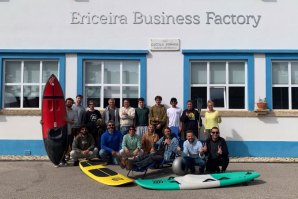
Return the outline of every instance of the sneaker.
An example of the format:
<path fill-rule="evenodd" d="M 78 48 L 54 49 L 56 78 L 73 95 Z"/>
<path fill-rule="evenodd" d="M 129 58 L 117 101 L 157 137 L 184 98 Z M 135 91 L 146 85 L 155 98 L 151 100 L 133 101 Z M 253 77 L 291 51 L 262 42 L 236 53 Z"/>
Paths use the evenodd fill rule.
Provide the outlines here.
<path fill-rule="evenodd" d="M 78 161 L 74 161 L 73 166 L 78 166 L 79 165 L 79 161 L 77 160 Z"/>
<path fill-rule="evenodd" d="M 55 169 L 56 168 L 59 168 L 59 164 L 57 165 L 54 164 Z"/>
<path fill-rule="evenodd" d="M 104 166 L 108 165 L 108 162 L 102 162 L 101 165 Z"/>
<path fill-rule="evenodd" d="M 59 165 L 62 166 L 67 166 L 67 163 L 65 159 L 62 159 L 62 160 Z"/>
<path fill-rule="evenodd" d="M 70 160 L 70 156 L 69 155 L 65 155 L 65 159 L 66 161 Z"/>

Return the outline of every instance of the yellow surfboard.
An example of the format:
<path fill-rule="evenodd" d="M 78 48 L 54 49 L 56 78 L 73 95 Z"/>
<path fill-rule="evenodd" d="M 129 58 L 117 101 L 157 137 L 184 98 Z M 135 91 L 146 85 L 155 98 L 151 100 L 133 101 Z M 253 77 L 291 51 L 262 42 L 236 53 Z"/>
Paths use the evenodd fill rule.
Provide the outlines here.
<path fill-rule="evenodd" d="M 80 163 L 79 165 L 82 171 L 88 176 L 96 181 L 107 185 L 114 186 L 118 186 L 134 182 L 133 180 L 106 167 L 95 162 L 84 160 L 85 161 L 80 161 Z"/>

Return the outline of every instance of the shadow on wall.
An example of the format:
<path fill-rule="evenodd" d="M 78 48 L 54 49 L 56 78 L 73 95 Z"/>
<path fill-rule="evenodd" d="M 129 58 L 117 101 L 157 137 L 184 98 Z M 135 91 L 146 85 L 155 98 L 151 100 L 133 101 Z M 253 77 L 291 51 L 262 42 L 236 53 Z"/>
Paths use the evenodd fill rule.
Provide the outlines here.
<path fill-rule="evenodd" d="M 7 122 L 7 120 L 5 116 L 4 115 L 0 115 L 0 123 L 3 122 Z M 2 0 L 0 0 L 0 1 L 1 1 Z"/>
<path fill-rule="evenodd" d="M 278 119 L 277 121 L 276 117 L 264 117 L 260 116 L 262 117 L 258 117 L 259 120 L 266 124 L 277 124 L 278 123 Z"/>
<path fill-rule="evenodd" d="M 235 130 L 233 128 L 232 133 L 232 137 L 226 137 L 226 141 L 228 146 L 229 154 L 230 157 L 250 157 L 251 155 L 249 152 L 249 150 L 246 144 L 243 140 L 239 133 Z"/>

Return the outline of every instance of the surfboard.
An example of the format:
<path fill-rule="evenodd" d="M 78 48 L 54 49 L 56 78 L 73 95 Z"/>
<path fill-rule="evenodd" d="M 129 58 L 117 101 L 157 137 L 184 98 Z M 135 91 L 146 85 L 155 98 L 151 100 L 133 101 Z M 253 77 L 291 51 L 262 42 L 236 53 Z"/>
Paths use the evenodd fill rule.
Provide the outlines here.
<path fill-rule="evenodd" d="M 103 184 L 111 186 L 118 186 L 128 184 L 134 182 L 133 180 L 108 168 L 104 166 L 97 162 L 90 161 L 84 160 L 85 161 L 80 161 L 79 165 L 82 171 L 88 176 L 94 180 Z"/>
<path fill-rule="evenodd" d="M 67 144 L 67 132 L 66 115 L 66 111 L 63 92 L 60 84 L 56 76 L 52 74 L 49 78 L 45 85 L 43 94 L 42 103 L 42 134 L 46 151 L 50 160 L 56 165 L 58 165 L 62 159 L 66 150 Z"/>
<path fill-rule="evenodd" d="M 222 173 L 203 175 L 197 175 L 189 174 L 184 176 L 164 178 L 151 179 L 145 180 L 139 179 L 134 182 L 143 187 L 148 189 L 163 190 L 174 190 L 191 189 L 195 189 L 210 188 L 227 186 L 242 183 L 248 182 L 260 176 L 259 172 L 249 171 L 243 172 L 232 172 Z"/>

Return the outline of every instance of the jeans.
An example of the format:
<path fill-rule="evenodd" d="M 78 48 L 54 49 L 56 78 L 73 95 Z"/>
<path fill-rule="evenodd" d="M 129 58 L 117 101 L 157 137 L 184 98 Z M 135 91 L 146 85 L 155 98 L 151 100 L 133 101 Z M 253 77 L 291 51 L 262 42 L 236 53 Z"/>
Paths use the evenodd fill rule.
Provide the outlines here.
<path fill-rule="evenodd" d="M 200 172 L 204 172 L 204 169 L 206 164 L 204 160 L 199 157 L 191 157 L 185 156 L 187 157 L 183 157 L 184 160 L 186 164 L 186 168 L 191 170 L 191 171 L 193 174 L 195 170 L 195 166 L 199 166 L 200 168 Z"/>
<path fill-rule="evenodd" d="M 129 126 L 122 126 L 121 125 L 120 130 L 123 136 L 127 134 L 129 130 Z"/>
<path fill-rule="evenodd" d="M 147 126 L 138 126 L 136 129 L 136 134 L 140 136 L 140 138 L 142 138 L 144 134 L 147 130 Z"/>
<path fill-rule="evenodd" d="M 118 162 L 116 158 L 117 157 L 112 156 L 112 155 L 109 151 L 102 149 L 101 149 L 99 153 L 99 155 L 103 160 L 104 161 L 109 163 L 110 162 L 114 164 L 118 164 Z"/>

